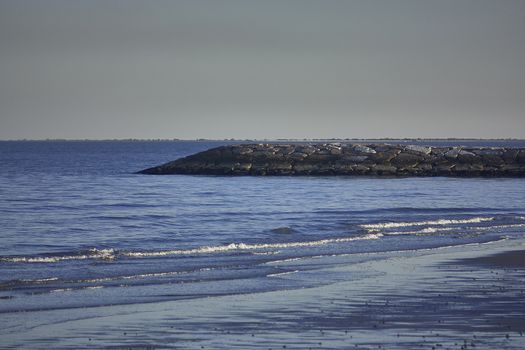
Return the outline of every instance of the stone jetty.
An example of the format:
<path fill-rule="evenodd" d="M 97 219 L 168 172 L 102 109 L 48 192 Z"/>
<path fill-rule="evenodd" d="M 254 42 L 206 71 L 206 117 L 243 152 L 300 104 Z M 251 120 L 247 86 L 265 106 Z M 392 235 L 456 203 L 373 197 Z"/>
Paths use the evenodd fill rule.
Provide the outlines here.
<path fill-rule="evenodd" d="M 507 148 L 436 147 L 431 147 L 416 145 L 364 144 L 324 143 L 326 144 L 253 144 L 222 146 L 182 158 L 165 164 L 140 171 L 143 174 L 181 174 L 214 175 L 293 176 L 309 175 L 314 176 L 347 175 L 384 176 L 424 176 L 495 177 L 525 177 L 525 149 Z"/>

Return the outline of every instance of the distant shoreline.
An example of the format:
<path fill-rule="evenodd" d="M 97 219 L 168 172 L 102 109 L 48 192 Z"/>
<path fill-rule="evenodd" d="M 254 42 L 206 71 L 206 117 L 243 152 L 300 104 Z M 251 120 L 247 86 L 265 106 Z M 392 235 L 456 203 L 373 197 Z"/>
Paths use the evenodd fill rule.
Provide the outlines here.
<path fill-rule="evenodd" d="M 111 142 L 196 142 L 281 142 L 327 142 L 382 141 L 418 142 L 427 141 L 435 142 L 436 141 L 465 141 L 469 142 L 488 141 L 525 141 L 525 138 L 456 138 L 452 137 L 450 138 L 302 138 L 287 138 L 265 139 L 237 139 L 233 138 L 225 139 L 208 139 L 204 138 L 192 139 L 182 139 L 174 138 L 170 139 L 166 138 L 152 139 L 127 138 L 103 139 L 18 139 L 2 139 L 0 142 Z"/>

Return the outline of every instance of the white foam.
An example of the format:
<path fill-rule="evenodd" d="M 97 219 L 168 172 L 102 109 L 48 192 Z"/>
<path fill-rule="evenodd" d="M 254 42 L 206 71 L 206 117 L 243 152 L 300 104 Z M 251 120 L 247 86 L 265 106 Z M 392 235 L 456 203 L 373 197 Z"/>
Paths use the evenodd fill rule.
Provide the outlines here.
<path fill-rule="evenodd" d="M 381 238 L 382 234 L 375 233 L 357 237 L 348 237 L 327 239 L 312 241 L 280 243 L 254 244 L 236 243 L 232 243 L 228 245 L 218 246 L 206 246 L 193 249 L 181 250 L 154 251 L 152 252 L 124 252 L 122 255 L 134 257 L 153 257 L 158 256 L 181 255 L 206 254 L 233 251 L 268 249 L 270 249 L 304 247 L 311 247 L 336 243 L 342 243 L 363 240 L 371 240 Z"/>
<path fill-rule="evenodd" d="M 479 229 L 488 230 L 493 229 L 512 228 L 518 228 L 525 227 L 525 224 L 507 224 L 503 225 L 498 225 L 486 227 L 478 227 L 475 229 Z"/>
<path fill-rule="evenodd" d="M 51 277 L 51 278 L 33 279 L 23 279 L 19 280 L 22 282 L 29 283 L 44 283 L 53 281 L 57 281 L 58 279 L 58 277 Z"/>
<path fill-rule="evenodd" d="M 276 260 L 266 262 L 265 264 L 275 264 L 289 262 L 301 260 L 304 258 L 302 257 L 294 257 L 296 258 L 291 258 Z M 311 258 L 315 258 L 315 256 L 311 256 L 313 257 L 308 257 Z"/>
<path fill-rule="evenodd" d="M 96 285 L 98 286 L 89 286 L 77 288 L 63 288 L 53 289 L 48 292 L 50 293 L 69 292 L 74 291 L 85 290 L 89 290 L 102 289 L 106 287 L 104 286 Z"/>
<path fill-rule="evenodd" d="M 444 228 L 428 227 L 421 230 L 409 231 L 401 231 L 385 232 L 384 235 L 421 235 L 434 233 L 451 231 L 455 229 L 453 228 L 448 228 L 450 227 Z"/>
<path fill-rule="evenodd" d="M 79 281 L 81 282 L 90 283 L 105 282 L 109 281 L 126 280 L 147 278 L 156 277 L 160 277 L 189 274 L 201 272 L 210 271 L 214 270 L 216 268 L 206 267 L 207 268 L 202 268 L 194 270 L 188 271 L 171 271 L 165 272 L 147 273 L 134 275 L 130 275 L 109 277 L 90 279 L 86 279 Z"/>
<path fill-rule="evenodd" d="M 96 259 L 100 259 L 111 260 L 115 259 L 115 251 L 112 249 L 98 249 L 94 248 L 89 250 L 87 254 L 72 255 L 68 255 L 46 256 L 20 257 L 0 258 L 0 261 L 7 262 L 12 262 L 41 263 L 51 263 L 58 262 L 66 260 L 75 260 Z"/>
<path fill-rule="evenodd" d="M 450 231 L 454 231 L 458 232 L 458 228 L 449 227 L 445 227 L 441 228 L 437 227 L 429 227 L 421 230 L 411 231 L 400 231 L 384 232 L 383 235 L 420 235 Z M 488 230 L 511 228 L 518 228 L 525 227 L 525 224 L 506 224 L 504 225 L 480 226 L 461 227 L 461 230 L 490 231 Z"/>
<path fill-rule="evenodd" d="M 279 273 L 269 274 L 265 277 L 277 277 L 285 275 L 287 275 L 299 272 L 299 270 L 295 270 L 291 271 L 283 272 Z"/>
<path fill-rule="evenodd" d="M 254 252 L 251 254 L 256 255 L 274 255 L 279 254 L 282 252 L 277 250 L 278 251 L 272 251 L 258 252 Z"/>
<path fill-rule="evenodd" d="M 476 218 L 464 219 L 442 219 L 431 221 L 402 222 L 390 222 L 371 224 L 364 224 L 359 226 L 369 231 L 378 231 L 382 229 L 395 228 L 405 227 L 420 226 L 443 225 L 457 224 L 472 223 L 479 223 L 494 220 L 494 217 L 474 217 Z"/>
<path fill-rule="evenodd" d="M 49 291 L 49 293 L 64 292 L 71 291 L 75 290 L 72 288 L 61 288 L 57 289 L 54 289 Z"/>

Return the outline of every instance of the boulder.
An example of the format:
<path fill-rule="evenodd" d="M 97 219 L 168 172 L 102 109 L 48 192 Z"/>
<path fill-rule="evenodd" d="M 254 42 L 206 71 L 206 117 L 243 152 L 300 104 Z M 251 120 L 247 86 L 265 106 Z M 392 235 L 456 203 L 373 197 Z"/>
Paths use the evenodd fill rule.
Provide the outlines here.
<path fill-rule="evenodd" d="M 381 175 L 395 175 L 397 172 L 397 168 L 394 166 L 390 165 L 376 164 L 371 167 L 371 170 L 375 173 Z"/>
<path fill-rule="evenodd" d="M 407 145 L 405 148 L 406 151 L 423 154 L 426 155 L 430 154 L 432 152 L 432 148 L 430 147 L 415 145 Z"/>
<path fill-rule="evenodd" d="M 376 151 L 370 147 L 358 144 L 353 147 L 353 149 L 355 152 L 367 154 L 372 154 L 376 153 Z"/>
<path fill-rule="evenodd" d="M 413 167 L 425 159 L 421 155 L 417 155 L 409 153 L 401 153 L 391 160 L 391 164 L 392 164 L 397 167 L 402 168 Z"/>
<path fill-rule="evenodd" d="M 455 147 L 449 150 L 444 153 L 445 158 L 453 160 L 455 160 L 458 156 L 460 154 L 461 148 Z"/>

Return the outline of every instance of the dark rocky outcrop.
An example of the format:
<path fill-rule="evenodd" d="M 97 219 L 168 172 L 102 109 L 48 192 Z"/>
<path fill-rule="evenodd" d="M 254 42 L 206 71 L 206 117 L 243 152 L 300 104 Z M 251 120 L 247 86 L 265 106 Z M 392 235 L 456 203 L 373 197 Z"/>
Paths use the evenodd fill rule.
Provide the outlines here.
<path fill-rule="evenodd" d="M 384 176 L 460 176 L 469 177 L 486 176 L 525 177 L 525 149 L 485 148 L 445 147 L 428 147 L 416 145 L 360 144 L 349 144 L 330 143 L 326 144 L 255 144 L 224 146 L 208 150 L 139 172 L 143 174 L 191 174 L 214 175 L 364 175 Z"/>

